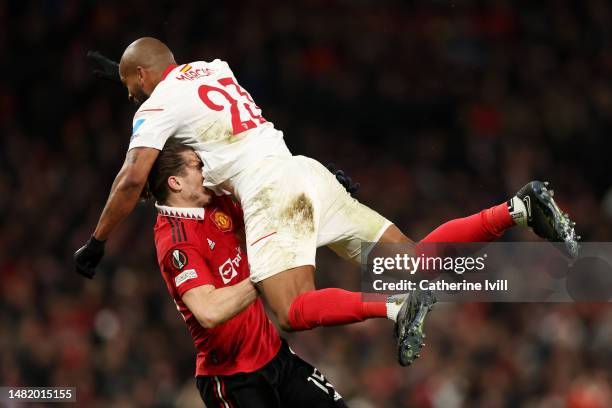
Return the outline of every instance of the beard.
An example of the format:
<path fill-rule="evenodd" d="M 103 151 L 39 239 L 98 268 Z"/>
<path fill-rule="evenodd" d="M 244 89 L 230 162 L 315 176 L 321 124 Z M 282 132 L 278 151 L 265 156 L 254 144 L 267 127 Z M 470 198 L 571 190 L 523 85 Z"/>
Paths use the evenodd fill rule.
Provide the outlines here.
<path fill-rule="evenodd" d="M 140 87 L 135 90 L 133 97 L 133 103 L 137 106 L 135 107 L 140 107 L 149 97 L 144 91 L 141 87 Z"/>

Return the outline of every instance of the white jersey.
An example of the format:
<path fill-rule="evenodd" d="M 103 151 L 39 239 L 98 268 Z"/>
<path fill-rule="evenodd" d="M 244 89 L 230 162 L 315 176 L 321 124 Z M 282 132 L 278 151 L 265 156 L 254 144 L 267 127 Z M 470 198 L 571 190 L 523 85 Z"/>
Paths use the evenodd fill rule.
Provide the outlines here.
<path fill-rule="evenodd" d="M 143 103 L 134 116 L 132 137 L 128 148 L 147 147 L 162 150 L 169 137 L 175 137 L 184 143 L 193 147 L 203 161 L 204 185 L 218 192 L 222 191 L 219 186 L 249 166 L 259 162 L 263 157 L 279 156 L 283 157 L 291 155 L 284 142 L 282 132 L 274 128 L 273 124 L 262 117 L 261 109 L 256 105 L 249 93 L 239 86 L 231 70 L 226 62 L 216 59 L 210 63 L 201 61 L 170 67 L 147 101 Z"/>
<path fill-rule="evenodd" d="M 148 147 L 162 150 L 167 140 L 174 137 L 193 147 L 203 161 L 204 185 L 219 193 L 232 192 L 240 201 L 243 210 L 251 277 L 253 282 L 258 282 L 282 271 L 305 265 L 315 265 L 316 246 L 328 245 L 344 258 L 359 262 L 361 255 L 361 242 L 378 241 L 390 224 L 388 220 L 352 198 L 329 171 L 317 161 L 299 156 L 292 156 L 284 143 L 283 134 L 264 118 L 248 92 L 239 86 L 227 63 L 215 59 L 210 63 L 200 61 L 170 68 L 151 95 L 134 116 L 133 133 L 129 148 Z"/>

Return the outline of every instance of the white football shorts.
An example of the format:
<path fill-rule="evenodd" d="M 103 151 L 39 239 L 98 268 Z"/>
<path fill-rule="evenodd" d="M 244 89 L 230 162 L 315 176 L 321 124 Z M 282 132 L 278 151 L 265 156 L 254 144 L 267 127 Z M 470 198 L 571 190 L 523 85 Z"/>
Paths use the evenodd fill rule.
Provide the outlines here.
<path fill-rule="evenodd" d="M 243 171 L 234 178 L 235 191 L 243 207 L 246 233 L 246 242 L 252 282 L 258 282 L 283 271 L 303 265 L 315 265 L 316 248 L 327 245 L 340 256 L 355 263 L 360 263 L 361 242 L 377 242 L 391 223 L 381 215 L 355 200 L 327 169 L 317 161 L 303 156 L 267 157 L 259 163 Z"/>

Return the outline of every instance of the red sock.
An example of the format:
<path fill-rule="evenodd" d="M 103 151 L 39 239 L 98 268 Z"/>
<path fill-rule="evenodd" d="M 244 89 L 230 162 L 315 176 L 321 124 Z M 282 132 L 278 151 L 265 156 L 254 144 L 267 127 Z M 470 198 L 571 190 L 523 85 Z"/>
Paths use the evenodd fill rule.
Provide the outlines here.
<path fill-rule="evenodd" d="M 460 242 L 489 242 L 501 237 L 505 230 L 513 226 L 514 222 L 511 217 L 508 208 L 507 203 L 503 203 L 467 217 L 449 221 L 441 225 L 425 237 L 421 242 L 437 242 L 441 243 Z"/>
<path fill-rule="evenodd" d="M 342 325 L 362 321 L 369 318 L 387 317 L 386 303 L 384 301 L 370 302 L 362 302 L 362 292 L 351 292 L 337 288 L 328 288 L 304 293 L 296 298 L 291 305 L 289 312 L 289 324 L 293 330 L 305 330 L 320 326 L 327 326 Z"/>

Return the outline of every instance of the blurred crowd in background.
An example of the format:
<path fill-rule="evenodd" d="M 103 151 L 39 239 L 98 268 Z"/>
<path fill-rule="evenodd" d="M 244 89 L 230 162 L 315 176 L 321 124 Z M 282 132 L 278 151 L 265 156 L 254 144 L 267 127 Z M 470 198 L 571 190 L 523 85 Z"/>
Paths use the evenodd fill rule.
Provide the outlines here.
<path fill-rule="evenodd" d="M 553 182 L 559 204 L 571 214 L 584 241 L 609 241 L 612 237 L 612 193 L 610 189 L 610 135 L 612 131 L 612 6 L 605 0 L 504 1 L 446 0 L 393 1 L 345 0 L 186 2 L 48 0 L 44 1 L 0 1 L 0 220 L 0 385 L 77 386 L 78 407 L 202 407 L 193 379 L 195 353 L 190 336 L 166 289 L 156 265 L 152 236 L 155 213 L 151 204 L 140 206 L 107 244 L 107 255 L 93 282 L 75 275 L 71 255 L 92 232 L 128 146 L 133 112 L 124 88 L 91 76 L 92 64 L 84 58 L 87 50 L 97 50 L 117 60 L 128 43 L 143 35 L 154 35 L 169 44 L 178 62 L 219 58 L 228 61 L 242 86 L 251 92 L 267 119 L 281 129 L 291 150 L 340 167 L 362 185 L 357 197 L 392 220 L 416 240 L 444 221 L 502 202 L 532 178 Z M 391 322 L 379 321 L 288 335 L 292 348 L 327 375 L 352 408 L 384 407 L 451 408 L 460 407 L 603 408 L 612 406 L 612 312 L 611 304 L 469 304 L 440 304 L 427 322 L 428 343 L 416 365 L 402 369 L 396 362 Z M 318 261 L 317 284 L 359 290 L 359 270 L 321 249 Z M 508 240 L 535 240 L 530 232 L 514 230 L 504 237 Z"/>

